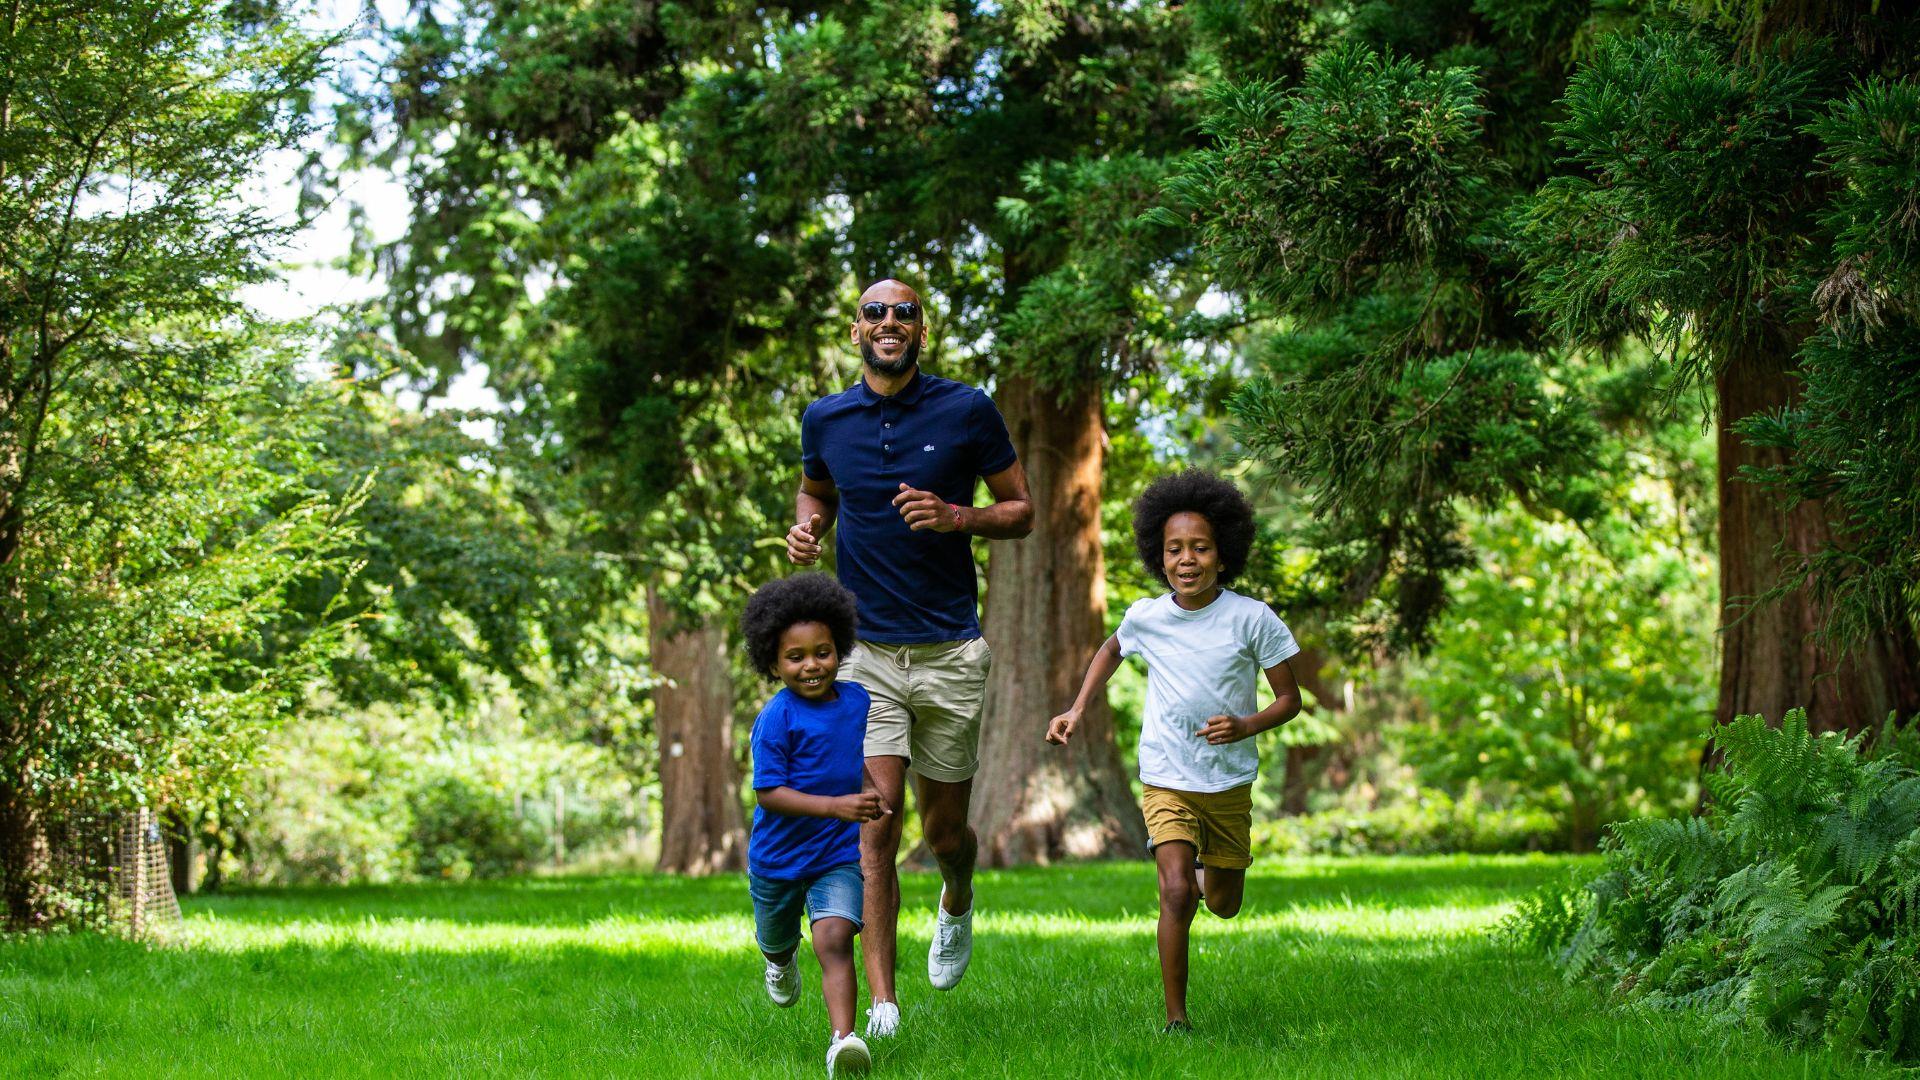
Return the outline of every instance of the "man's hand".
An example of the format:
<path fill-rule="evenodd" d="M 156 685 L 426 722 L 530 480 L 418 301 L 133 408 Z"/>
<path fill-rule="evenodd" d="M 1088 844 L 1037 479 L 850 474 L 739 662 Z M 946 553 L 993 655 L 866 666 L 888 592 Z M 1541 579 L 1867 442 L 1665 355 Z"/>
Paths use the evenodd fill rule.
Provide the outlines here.
<path fill-rule="evenodd" d="M 1081 718 L 1079 713 L 1070 710 L 1054 717 L 1049 724 L 1045 737 L 1047 742 L 1064 746 L 1077 728 Z"/>
<path fill-rule="evenodd" d="M 855 794 L 840 796 L 833 800 L 831 817 L 852 822 L 864 822 L 874 820 L 890 812 L 877 791 L 868 790 Z"/>
<path fill-rule="evenodd" d="M 953 532 L 961 527 L 960 508 L 947 502 L 930 492 L 913 488 L 902 482 L 899 490 L 892 502 L 912 531 L 928 530 L 943 533 Z"/>
<path fill-rule="evenodd" d="M 818 560 L 821 550 L 818 533 L 821 523 L 821 516 L 815 513 L 806 521 L 793 525 L 787 535 L 787 553 L 791 562 L 798 565 L 812 565 Z"/>
<path fill-rule="evenodd" d="M 1212 745 L 1221 745 L 1236 742 L 1246 738 L 1255 733 L 1244 718 L 1221 714 L 1210 717 L 1202 728 L 1196 733 Z"/>

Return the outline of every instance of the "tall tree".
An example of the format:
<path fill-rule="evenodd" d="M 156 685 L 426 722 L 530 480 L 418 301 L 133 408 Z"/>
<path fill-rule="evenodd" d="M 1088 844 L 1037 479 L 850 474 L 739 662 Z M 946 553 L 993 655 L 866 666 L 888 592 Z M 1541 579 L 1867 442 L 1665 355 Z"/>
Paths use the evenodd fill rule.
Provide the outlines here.
<path fill-rule="evenodd" d="M 73 2 L 0 5 L 0 899 L 7 924 L 33 927 L 58 916 L 41 831 L 51 817 L 161 803 L 183 788 L 220 786 L 246 761 L 258 738 L 337 643 L 341 624 L 329 615 L 286 634 L 290 584 L 343 571 L 344 511 L 300 482 L 308 404 L 288 351 L 234 299 L 237 288 L 266 277 L 269 246 L 298 222 L 275 221 L 248 196 L 266 154 L 298 144 L 305 91 L 317 74 L 321 47 L 270 16 L 221 3 Z"/>
<path fill-rule="evenodd" d="M 745 845 L 731 723 L 736 702 L 723 660 L 729 611 L 747 581 L 776 571 L 772 555 L 753 541 L 775 532 L 791 496 L 774 479 L 796 443 L 797 419 L 759 404 L 812 377 L 816 275 L 793 258 L 808 247 L 767 242 L 796 238 L 797 218 L 746 200 L 750 178 L 724 166 L 726 148 L 700 120 L 712 102 L 690 91 L 682 65 L 703 62 L 727 68 L 727 20 L 674 24 L 652 6 L 473 3 L 444 12 L 424 5 L 391 37 L 397 52 L 375 111 L 401 121 L 391 147 L 408 155 L 416 208 L 407 236 L 392 254 L 399 340 L 437 360 L 445 377 L 465 365 L 483 362 L 495 387 L 518 407 L 513 435 L 544 446 L 589 494 L 594 513 L 584 529 L 644 582 L 657 687 L 652 701 L 662 783 L 662 869 L 697 872 L 743 866 Z"/>
<path fill-rule="evenodd" d="M 1456 514 L 1468 502 L 1492 507 L 1514 497 L 1539 515 L 1589 519 L 1597 509 L 1594 403 L 1545 377 L 1544 352 L 1568 335 L 1605 348 L 1636 332 L 1672 351 L 1672 390 L 1705 389 L 1719 415 L 1723 632 L 1720 717 L 1812 704 L 1820 726 L 1853 731 L 1920 706 L 1909 616 L 1877 626 L 1846 658 L 1810 635 L 1827 620 L 1821 602 L 1797 586 L 1783 587 L 1776 545 L 1807 555 L 1829 548 L 1833 510 L 1808 501 L 1787 512 L 1742 477 L 1783 459 L 1734 435 L 1741 419 L 1794 408 L 1792 358 L 1815 318 L 1806 299 L 1832 246 L 1820 222 L 1835 186 L 1802 124 L 1850 84 L 1835 49 L 1882 70 L 1911 55 L 1909 18 L 1851 8 L 1830 18 L 1760 4 L 1745 44 L 1702 21 L 1632 23 L 1581 4 L 1361 3 L 1297 89 L 1241 80 L 1219 90 L 1205 124 L 1212 144 L 1170 186 L 1169 220 L 1187 220 L 1233 285 L 1297 321 L 1298 331 L 1265 347 L 1269 374 L 1235 402 L 1247 442 L 1314 492 L 1320 560 L 1356 612 L 1355 631 L 1402 647 L 1423 645 L 1449 576 L 1468 562 Z M 1575 74 L 1578 45 L 1598 41 Z"/>
<path fill-rule="evenodd" d="M 1898 206 L 1860 207 L 1846 172 L 1834 169 L 1821 135 L 1843 135 L 1863 73 L 1912 79 L 1920 19 L 1873 4 L 1838 4 L 1809 8 L 1763 4 L 1732 18 L 1685 19 L 1610 38 L 1575 73 L 1556 130 L 1573 171 L 1544 185 L 1530 218 L 1527 239 L 1537 302 L 1570 337 L 1595 337 L 1628 331 L 1647 336 L 1676 358 L 1680 380 L 1712 387 L 1719 435 L 1722 600 L 1727 605 L 1718 721 L 1756 713 L 1777 721 L 1789 708 L 1806 707 L 1814 730 L 1862 731 L 1920 711 L 1920 648 L 1916 648 L 1912 610 L 1888 611 L 1870 627 L 1856 618 L 1850 641 L 1822 633 L 1833 620 L 1831 596 L 1782 578 L 1808 561 L 1844 553 L 1852 508 L 1811 493 L 1786 507 L 1753 479 L 1790 466 L 1784 448 L 1741 432 L 1742 423 L 1800 412 L 1800 424 L 1845 422 L 1845 414 L 1806 418 L 1801 355 L 1812 345 L 1815 370 L 1841 368 L 1822 351 L 1870 351 L 1859 315 L 1828 310 L 1826 332 L 1814 294 L 1823 281 L 1852 273 L 1833 225 L 1863 209 L 1912 236 Z M 1895 144 L 1920 138 L 1911 113 L 1857 132 Z M 1870 426 L 1860 441 L 1880 441 Z"/>
<path fill-rule="evenodd" d="M 1201 290 L 1167 286 L 1172 233 L 1157 226 L 1129 232 L 1116 247 L 1089 228 L 1060 244 L 1053 226 L 1085 217 L 1123 229 L 1151 197 L 1157 159 L 1185 147 L 1193 66 L 1186 47 L 1188 15 L 1122 3 L 1007 5 L 865 0 L 695 12 L 623 5 L 471 4 L 450 20 L 424 8 L 402 43 L 394 99 L 410 126 L 419 199 L 402 288 L 419 333 L 487 357 L 504 308 L 484 294 L 528 276 L 516 259 L 531 204 L 574 245 L 571 265 L 549 250 L 560 293 L 593 303 L 608 316 L 571 344 L 572 403 L 601 410 L 574 434 L 622 452 L 605 460 L 638 472 L 686 456 L 682 420 L 717 400 L 742 410 L 776 400 L 797 414 L 796 386 L 820 392 L 848 376 L 821 344 L 847 290 L 883 274 L 917 279 L 941 318 L 933 363 L 989 367 L 1022 455 L 1060 497 L 1023 549 L 990 571 L 986 620 L 998 647 L 991 726 L 981 784 L 989 861 L 1137 850 L 1139 826 L 1111 740 L 1093 730 L 1082 762 L 1025 753 L 1017 731 L 1057 708 L 1060 673 L 1081 663 L 1102 637 L 1097 499 L 1104 405 L 1113 386 L 1147 368 L 1173 322 L 1166 309 L 1190 305 Z M 1046 228 L 1016 223 L 1006 200 L 1039 206 Z M 681 527 L 718 504 L 679 501 Z M 556 309 L 549 326 L 586 327 L 581 312 Z M 579 109 L 553 109 L 558 88 L 578 96 Z M 1057 626 L 1036 620 L 1021 607 L 1062 612 Z M 1063 452 L 1081 464 L 1055 468 Z"/>
<path fill-rule="evenodd" d="M 1034 486 L 1039 511 L 1034 532 L 1018 544 L 994 544 L 989 557 L 985 631 L 996 649 L 973 806 L 987 864 L 1138 851 L 1141 830 L 1109 728 L 1100 722 L 1073 755 L 1048 756 L 1028 728 L 1071 695 L 1071 675 L 1105 636 L 1099 505 L 1106 405 L 1115 387 L 1151 367 L 1180 310 L 1201 291 L 1172 281 L 1172 232 L 1133 221 L 1150 200 L 1161 159 L 1186 147 L 1188 97 L 1196 76 L 1187 47 L 1188 17 L 1170 9 L 1114 3 L 981 5 L 902 2 L 840 5 L 772 39 L 777 63 L 742 77 L 741 143 L 763 155 L 752 171 L 764 195 L 804 199 L 828 212 L 845 207 L 846 267 L 855 280 L 906 276 L 935 300 L 941 362 L 987 374 Z"/>

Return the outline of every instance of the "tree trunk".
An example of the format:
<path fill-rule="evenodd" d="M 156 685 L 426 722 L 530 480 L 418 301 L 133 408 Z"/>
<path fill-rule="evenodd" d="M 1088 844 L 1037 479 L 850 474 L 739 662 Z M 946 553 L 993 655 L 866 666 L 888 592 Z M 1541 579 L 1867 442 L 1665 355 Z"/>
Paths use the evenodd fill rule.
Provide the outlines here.
<path fill-rule="evenodd" d="M 995 544 L 991 550 L 984 631 L 994 654 L 982 726 L 980 770 L 973 789 L 972 812 L 983 866 L 1004 866 L 1061 859 L 1143 855 L 1145 829 L 1115 743 L 1112 718 L 1103 695 L 1095 699 L 1072 743 L 1063 749 L 1043 740 L 1046 721 L 1072 702 L 1089 659 L 1105 638 L 1104 563 L 1099 526 L 1105 431 L 1098 385 L 1078 388 L 1064 404 L 1025 376 L 1004 380 L 996 396 L 1029 479 L 1035 512 L 1033 532 L 1026 540 Z"/>
<path fill-rule="evenodd" d="M 0 785 L 0 927 L 16 931 L 40 929 L 46 924 L 47 852 L 39 817 L 27 801 L 10 788 Z"/>
<path fill-rule="evenodd" d="M 192 842 L 193 824 L 186 814 L 176 809 L 166 813 L 166 827 L 164 832 L 171 886 L 176 896 L 185 896 L 191 894 L 193 846 Z"/>
<path fill-rule="evenodd" d="M 689 628 L 675 628 L 671 614 L 650 585 L 647 596 L 650 663 L 663 683 L 654 690 L 654 726 L 658 737 L 661 786 L 661 844 L 656 870 L 695 876 L 744 869 L 746 861 L 746 834 L 740 801 L 740 775 L 733 753 L 731 685 L 724 627 L 712 622 Z"/>
<path fill-rule="evenodd" d="M 1738 478 L 1742 467 L 1781 464 L 1783 451 L 1751 447 L 1730 429 L 1733 423 L 1754 413 L 1776 411 L 1795 402 L 1798 386 L 1790 373 L 1794 347 L 1789 337 L 1767 333 L 1733 349 L 1718 377 L 1718 479 L 1723 648 L 1716 722 L 1724 725 L 1740 715 L 1759 714 L 1776 725 L 1788 709 L 1805 706 L 1812 730 L 1852 733 L 1878 727 L 1894 709 L 1905 719 L 1920 710 L 1920 656 L 1911 633 L 1903 630 L 1880 634 L 1852 655 L 1843 656 L 1817 642 L 1814 633 L 1826 620 L 1822 604 L 1804 588 L 1772 602 L 1751 604 L 1779 580 L 1781 571 L 1776 549 L 1807 554 L 1832 542 L 1833 532 L 1825 505 L 1809 501 L 1785 511 L 1773 492 Z"/>
<path fill-rule="evenodd" d="M 1279 811 L 1286 817 L 1306 814 L 1310 792 L 1314 786 L 1313 766 L 1321 759 L 1327 748 L 1321 745 L 1290 745 L 1285 747 L 1285 772 L 1283 776 Z M 1292 659 L 1291 665 L 1297 684 L 1313 694 L 1316 700 L 1315 710 L 1328 713 L 1344 711 L 1345 698 L 1321 677 L 1327 661 L 1326 655 L 1314 647 L 1304 647 Z"/>

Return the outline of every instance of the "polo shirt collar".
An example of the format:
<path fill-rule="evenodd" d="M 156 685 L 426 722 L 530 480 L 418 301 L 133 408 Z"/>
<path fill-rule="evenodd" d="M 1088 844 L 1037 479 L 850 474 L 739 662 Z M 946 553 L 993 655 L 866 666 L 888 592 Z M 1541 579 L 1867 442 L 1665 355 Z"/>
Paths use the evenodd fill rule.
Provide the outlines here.
<path fill-rule="evenodd" d="M 895 394 L 889 397 L 884 397 L 875 392 L 864 376 L 864 371 L 856 383 L 859 399 L 863 405 L 871 405 L 884 401 L 890 401 L 909 406 L 917 403 L 924 391 L 927 379 L 917 366 L 908 384 Z"/>

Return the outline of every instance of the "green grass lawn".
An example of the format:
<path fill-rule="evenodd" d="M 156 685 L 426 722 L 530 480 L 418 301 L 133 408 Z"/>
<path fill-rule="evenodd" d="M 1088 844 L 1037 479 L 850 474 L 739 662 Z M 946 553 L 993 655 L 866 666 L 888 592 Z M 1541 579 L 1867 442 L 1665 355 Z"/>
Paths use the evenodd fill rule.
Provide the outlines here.
<path fill-rule="evenodd" d="M 86 936 L 0 941 L 0 1074 L 149 1076 L 514 1075 L 777 1077 L 822 1075 L 827 1023 L 810 954 L 801 1004 L 779 1011 L 763 997 L 744 880 L 640 878 L 532 879 L 510 883 L 276 890 L 188 901 L 185 930 L 159 947 Z M 1569 860 L 1538 857 L 1268 861 L 1253 869 L 1241 918 L 1196 920 L 1191 1038 L 1161 1038 L 1152 870 L 1147 863 L 1089 865 L 983 874 L 973 967 L 958 990 L 940 995 L 925 985 L 923 962 L 937 881 L 926 874 L 908 878 L 902 933 L 903 1036 L 876 1044 L 876 1076 L 1653 1076 L 1844 1075 L 1870 1071 L 1846 1057 L 1787 1051 L 1752 1036 L 1707 1028 L 1695 1018 L 1608 1009 L 1593 989 L 1566 986 L 1544 961 L 1516 954 L 1486 934 L 1521 892 L 1564 871 Z"/>

